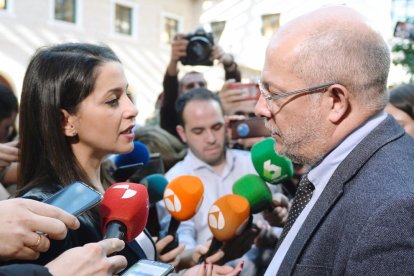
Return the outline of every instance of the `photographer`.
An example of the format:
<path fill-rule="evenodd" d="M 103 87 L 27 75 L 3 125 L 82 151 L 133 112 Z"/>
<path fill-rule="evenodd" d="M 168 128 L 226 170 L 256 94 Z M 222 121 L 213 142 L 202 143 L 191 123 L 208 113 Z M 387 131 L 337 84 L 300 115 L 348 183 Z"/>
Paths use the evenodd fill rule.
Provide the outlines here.
<path fill-rule="evenodd" d="M 163 90 L 160 109 L 160 126 L 178 138 L 176 127 L 178 123 L 175 108 L 175 103 L 179 95 L 180 95 L 193 88 L 206 87 L 207 85 L 206 81 L 201 73 L 193 71 L 184 75 L 181 80 L 178 80 L 178 63 L 184 60 L 186 65 L 191 63 L 187 54 L 190 49 L 187 49 L 189 42 L 188 38 L 193 38 L 198 35 L 201 39 L 205 39 L 207 36 L 204 31 L 199 29 L 192 35 L 176 34 L 172 43 L 171 58 L 166 71 L 163 82 Z M 229 54 L 224 52 L 219 45 L 213 45 L 210 50 L 211 54 L 207 61 L 201 61 L 205 64 L 197 63 L 201 65 L 207 65 L 204 63 L 209 63 L 210 66 L 215 59 L 222 63 L 225 71 L 225 80 L 233 79 L 239 83 L 241 79 L 241 75 L 237 65 L 234 61 L 233 57 Z M 194 49 L 198 54 L 200 49 Z M 203 53 L 208 53 L 208 48 L 207 51 L 203 51 Z M 195 65 L 194 63 L 190 65 Z"/>

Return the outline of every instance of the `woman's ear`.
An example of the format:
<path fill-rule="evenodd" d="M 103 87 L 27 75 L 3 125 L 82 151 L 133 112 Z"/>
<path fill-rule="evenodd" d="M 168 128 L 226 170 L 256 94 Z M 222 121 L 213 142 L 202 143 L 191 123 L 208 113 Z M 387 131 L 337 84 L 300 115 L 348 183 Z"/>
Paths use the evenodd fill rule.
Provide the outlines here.
<path fill-rule="evenodd" d="M 185 132 L 184 127 L 180 125 L 177 125 L 176 128 L 176 130 L 181 139 L 183 143 L 186 143 L 187 142 L 187 138 Z"/>
<path fill-rule="evenodd" d="M 69 114 L 66 110 L 62 109 L 61 110 L 62 125 L 63 131 L 65 136 L 72 137 L 76 136 L 78 134 L 74 124 L 73 125 L 74 119 L 74 115 Z"/>
<path fill-rule="evenodd" d="M 344 119 L 349 112 L 350 104 L 349 98 L 350 94 L 348 90 L 343 86 L 338 84 L 334 84 L 329 90 L 329 93 L 326 94 L 330 97 L 330 109 L 328 118 L 333 124 L 337 124 Z"/>

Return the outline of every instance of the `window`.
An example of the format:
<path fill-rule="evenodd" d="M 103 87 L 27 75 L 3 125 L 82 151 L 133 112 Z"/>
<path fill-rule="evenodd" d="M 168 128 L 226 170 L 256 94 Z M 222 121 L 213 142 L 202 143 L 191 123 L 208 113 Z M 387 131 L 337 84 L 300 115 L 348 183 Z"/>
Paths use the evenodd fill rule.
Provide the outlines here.
<path fill-rule="evenodd" d="M 7 0 L 0 0 L 0 10 L 7 10 L 8 6 L 7 8 Z"/>
<path fill-rule="evenodd" d="M 54 16 L 55 20 L 58 20 L 67 22 L 72 23 L 76 23 L 77 18 L 76 17 L 76 4 L 77 0 L 55 0 L 54 3 Z"/>
<path fill-rule="evenodd" d="M 215 21 L 210 23 L 211 27 L 211 31 L 213 35 L 215 43 L 216 42 L 218 42 L 222 34 L 226 24 L 226 21 Z"/>
<path fill-rule="evenodd" d="M 280 26 L 280 15 L 279 13 L 277 14 L 272 14 L 262 15 L 262 35 L 267 38 L 270 39 L 274 32 L 278 30 Z"/>
<path fill-rule="evenodd" d="M 115 32 L 121 34 L 132 35 L 133 21 L 132 8 L 124 5 L 119 4 L 115 4 Z"/>
<path fill-rule="evenodd" d="M 164 24 L 161 36 L 161 42 L 165 44 L 171 44 L 173 40 L 174 37 L 179 30 L 179 20 L 166 16 L 164 18 Z"/>

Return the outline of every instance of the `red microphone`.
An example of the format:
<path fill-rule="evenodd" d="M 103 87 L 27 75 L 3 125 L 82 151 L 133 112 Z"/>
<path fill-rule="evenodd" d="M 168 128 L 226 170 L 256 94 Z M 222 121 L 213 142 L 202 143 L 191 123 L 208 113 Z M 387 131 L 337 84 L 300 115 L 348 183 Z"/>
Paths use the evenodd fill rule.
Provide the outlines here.
<path fill-rule="evenodd" d="M 195 176 L 186 175 L 177 177 L 170 182 L 165 188 L 163 200 L 166 208 L 172 216 L 169 226 L 167 234 L 175 237 L 175 234 L 181 221 L 184 221 L 192 218 L 197 212 L 202 203 L 204 190 L 203 184 L 199 177 Z M 177 237 L 161 252 L 163 254 L 178 246 Z"/>
<path fill-rule="evenodd" d="M 224 242 L 230 240 L 240 233 L 244 231 L 250 220 L 250 205 L 247 199 L 238 195 L 229 194 L 221 197 L 210 207 L 208 215 L 208 224 L 213 236 L 212 242 L 208 251 L 205 255 L 200 257 L 199 263 L 203 262 L 208 257 L 217 252 Z"/>
<path fill-rule="evenodd" d="M 100 206 L 101 210 L 101 227 L 104 234 L 104 239 L 111 238 L 117 238 L 122 239 L 127 242 L 134 240 L 143 230 L 147 222 L 149 209 L 149 202 L 147 189 L 146 189 L 145 185 L 125 182 L 123 183 L 116 183 L 110 186 L 106 191 Z"/>

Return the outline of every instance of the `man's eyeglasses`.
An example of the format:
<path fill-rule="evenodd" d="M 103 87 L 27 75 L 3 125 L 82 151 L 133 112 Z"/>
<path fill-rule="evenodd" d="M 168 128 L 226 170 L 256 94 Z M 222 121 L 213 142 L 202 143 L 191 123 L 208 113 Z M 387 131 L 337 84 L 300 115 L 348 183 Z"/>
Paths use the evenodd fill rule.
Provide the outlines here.
<path fill-rule="evenodd" d="M 272 110 L 275 103 L 279 108 L 280 106 L 280 102 L 278 102 L 280 99 L 291 96 L 296 95 L 313 92 L 325 92 L 325 89 L 330 86 L 336 83 L 333 82 L 327 83 L 326 83 L 319 85 L 306 88 L 294 91 L 277 94 L 272 93 L 268 91 L 268 87 L 267 89 L 264 84 L 260 81 L 259 82 L 259 89 L 262 95 L 265 99 L 269 110 Z"/>

